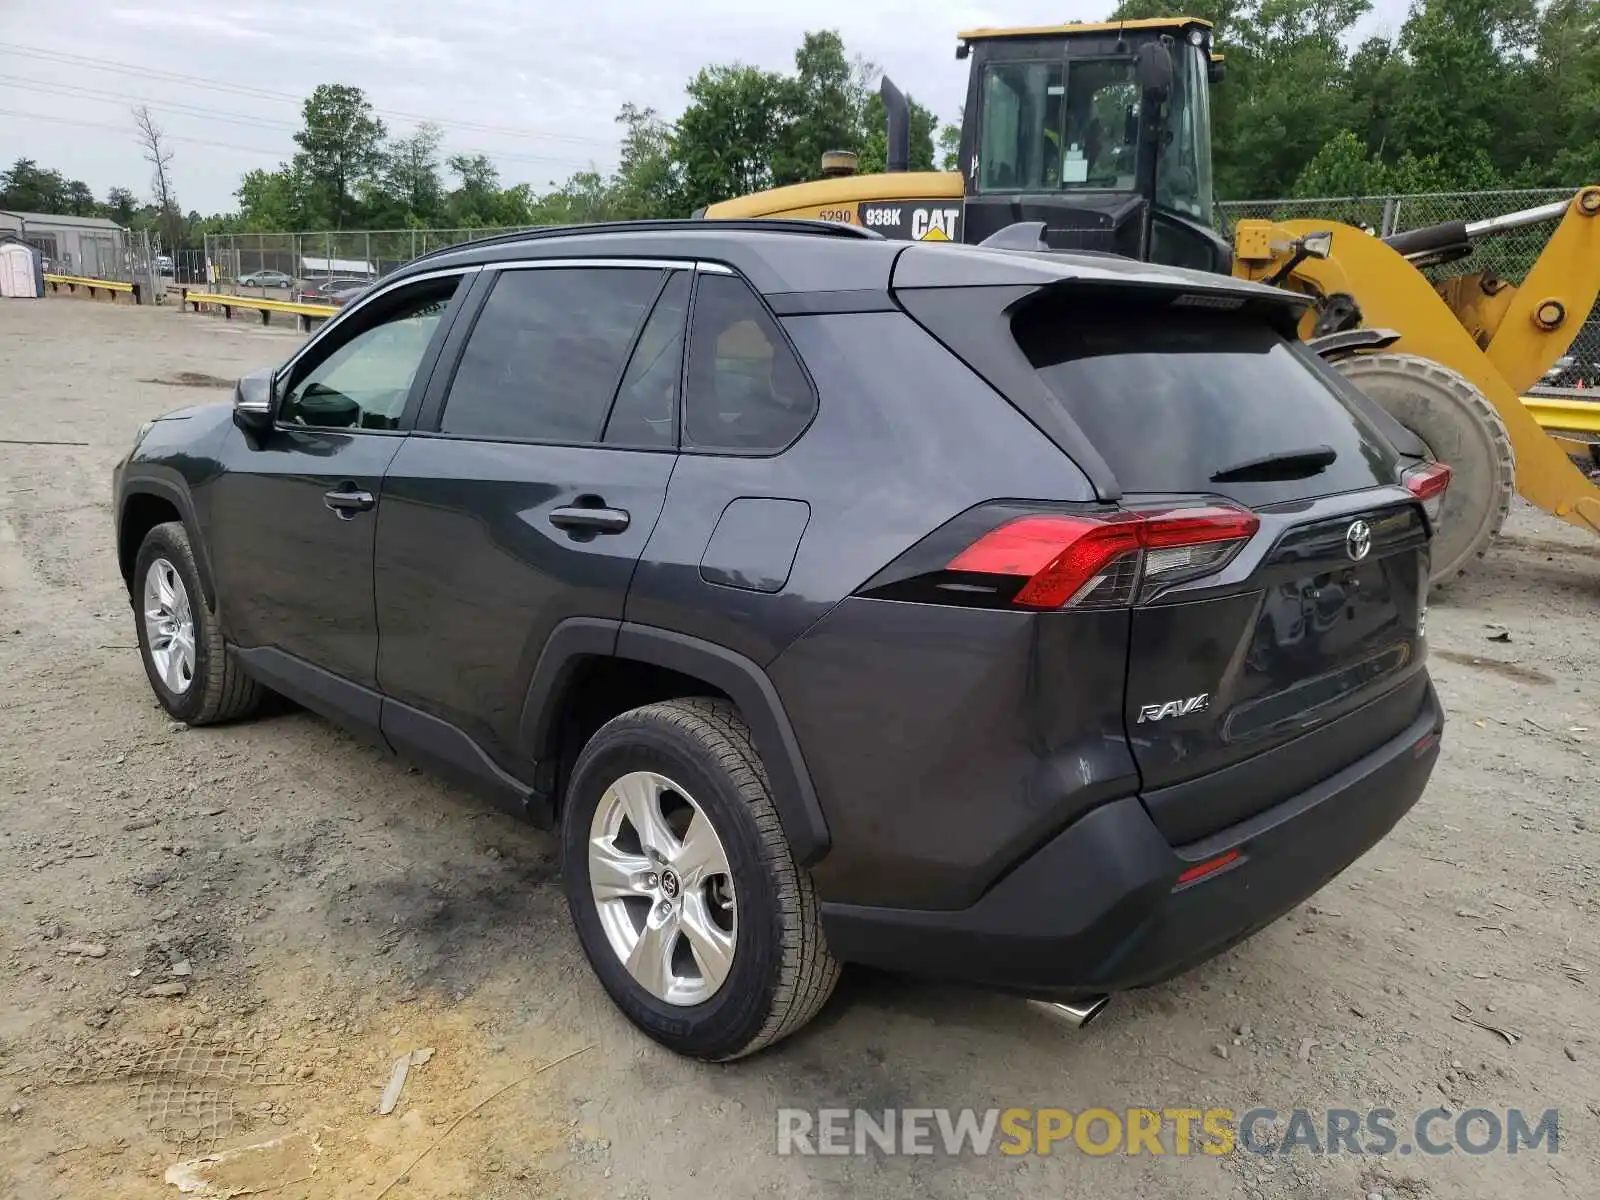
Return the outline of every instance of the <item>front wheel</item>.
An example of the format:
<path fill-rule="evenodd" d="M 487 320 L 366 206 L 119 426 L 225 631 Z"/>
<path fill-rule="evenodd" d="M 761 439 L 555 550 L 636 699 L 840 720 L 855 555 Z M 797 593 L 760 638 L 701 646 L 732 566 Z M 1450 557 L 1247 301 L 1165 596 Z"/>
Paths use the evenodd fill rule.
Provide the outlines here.
<path fill-rule="evenodd" d="M 840 969 L 826 946 L 811 880 L 795 863 L 776 814 L 764 766 L 737 711 L 725 700 L 687 699 L 652 704 L 623 714 L 603 726 L 587 744 L 575 766 L 562 817 L 563 875 L 568 904 L 586 957 L 614 1002 L 645 1034 L 680 1054 L 718 1062 L 749 1054 L 798 1030 L 818 1012 L 834 989 Z"/>
<path fill-rule="evenodd" d="M 1466 377 L 1432 360 L 1411 354 L 1383 352 L 1352 355 L 1333 364 L 1340 372 L 1425 443 L 1434 458 L 1452 468 L 1452 478 L 1431 550 L 1431 579 L 1436 585 L 1448 581 L 1484 554 L 1506 518 L 1515 489 L 1515 461 L 1509 433 L 1492 403 Z"/>
<path fill-rule="evenodd" d="M 149 530 L 138 551 L 132 583 L 138 645 L 149 682 L 159 702 L 172 717 L 192 725 L 210 724 L 245 716 L 259 704 L 261 687 L 244 673 L 225 645 L 213 611 L 205 603 L 194 556 L 184 525 L 168 521 Z"/>

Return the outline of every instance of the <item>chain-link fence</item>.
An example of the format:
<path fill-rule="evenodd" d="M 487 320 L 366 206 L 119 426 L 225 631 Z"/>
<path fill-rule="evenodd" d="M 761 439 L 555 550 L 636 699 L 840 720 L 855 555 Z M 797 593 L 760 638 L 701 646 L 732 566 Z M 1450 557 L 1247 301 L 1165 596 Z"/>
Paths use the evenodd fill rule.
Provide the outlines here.
<path fill-rule="evenodd" d="M 519 226 L 500 228 L 207 234 L 203 255 L 186 257 L 174 267 L 183 282 L 251 293 L 319 299 L 331 292 L 367 284 L 421 255 L 452 245 L 536 227 Z M 1226 233 L 1241 218 L 1322 218 L 1365 227 L 1379 237 L 1458 219 L 1469 223 L 1570 198 L 1576 188 L 1462 193 L 1438 193 L 1347 198 L 1286 199 L 1219 202 L 1216 214 L 1217 227 Z M 1545 247 L 1552 225 L 1545 223 L 1498 232 L 1475 241 L 1470 267 L 1448 265 L 1431 274 L 1487 269 L 1519 284 Z M 1582 327 L 1569 352 L 1545 378 L 1546 386 L 1600 388 L 1600 314 L 1597 310 Z"/>
<path fill-rule="evenodd" d="M 1378 236 L 1388 236 L 1454 220 L 1470 223 L 1570 199 L 1577 188 L 1331 198 L 1234 201 L 1218 203 L 1217 228 L 1229 232 L 1237 219 L 1325 219 L 1365 227 Z M 1447 264 L 1427 271 L 1430 277 L 1470 271 L 1490 270 L 1513 283 L 1520 283 L 1546 246 L 1554 224 L 1546 222 L 1490 234 L 1475 240 L 1473 254 L 1468 263 Z M 1600 313 L 1597 309 L 1581 327 L 1568 352 L 1546 376 L 1542 386 L 1590 389 L 1600 387 Z"/>
<path fill-rule="evenodd" d="M 209 284 L 228 290 L 310 293 L 369 283 L 417 257 L 448 246 L 534 227 L 519 226 L 496 228 L 214 234 L 205 238 L 205 257 Z"/>

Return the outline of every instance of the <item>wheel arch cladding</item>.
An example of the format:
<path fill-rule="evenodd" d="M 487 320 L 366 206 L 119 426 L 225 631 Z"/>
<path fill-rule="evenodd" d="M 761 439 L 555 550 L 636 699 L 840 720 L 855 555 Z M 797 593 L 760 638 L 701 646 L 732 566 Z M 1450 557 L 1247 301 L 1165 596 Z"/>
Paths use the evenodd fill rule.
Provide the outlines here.
<path fill-rule="evenodd" d="M 163 480 L 147 478 L 130 481 L 120 507 L 117 532 L 118 561 L 122 576 L 132 596 L 134 566 L 141 544 L 152 528 L 170 521 L 180 521 L 187 532 L 204 600 L 208 607 L 215 607 L 215 590 L 206 549 L 198 531 L 192 505 L 183 490 Z"/>
<path fill-rule="evenodd" d="M 746 657 L 718 645 L 677 632 L 632 623 L 579 618 L 564 622 L 551 638 L 536 667 L 521 722 L 525 749 L 533 758 L 548 758 L 557 742 L 567 691 L 584 659 L 599 656 L 647 664 L 702 683 L 731 700 L 750 729 L 768 775 L 777 812 L 797 865 L 808 866 L 823 858 L 830 845 L 827 826 L 795 734 L 775 688 L 760 667 Z"/>

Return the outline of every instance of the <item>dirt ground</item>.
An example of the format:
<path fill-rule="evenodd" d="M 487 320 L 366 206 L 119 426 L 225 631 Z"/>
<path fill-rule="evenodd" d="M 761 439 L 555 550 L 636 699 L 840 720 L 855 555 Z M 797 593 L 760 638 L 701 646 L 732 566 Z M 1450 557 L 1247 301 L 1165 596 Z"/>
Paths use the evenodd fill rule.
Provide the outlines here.
<path fill-rule="evenodd" d="M 856 971 L 813 1027 L 773 1051 L 725 1068 L 680 1061 L 630 1029 L 589 974 L 565 915 L 552 840 L 290 708 L 232 727 L 187 732 L 160 712 L 143 677 L 111 544 L 110 469 L 148 416 L 228 394 L 216 384 L 287 355 L 296 334 L 191 314 L 57 299 L 0 306 L 0 1167 L 0 1197 L 178 1197 L 166 1168 L 205 1151 L 288 1139 L 234 1167 L 236 1185 L 283 1197 L 418 1198 L 793 1196 L 1268 1198 L 1596 1197 L 1600 1189 L 1600 820 L 1595 810 L 1600 544 L 1541 514 L 1519 508 L 1487 562 L 1430 608 L 1433 671 L 1450 714 L 1442 761 L 1423 800 L 1387 840 L 1312 900 L 1235 951 L 1173 983 L 1116 1000 L 1098 1023 L 1075 1033 L 1018 1000 Z M 775 1144 L 780 1107 L 1159 1107 L 1394 1108 L 1402 1126 L 1430 1107 L 1560 1110 L 1559 1154 L 1216 1156 L 779 1157 Z M 391 1116 L 374 1112 L 397 1057 L 426 1048 Z"/>

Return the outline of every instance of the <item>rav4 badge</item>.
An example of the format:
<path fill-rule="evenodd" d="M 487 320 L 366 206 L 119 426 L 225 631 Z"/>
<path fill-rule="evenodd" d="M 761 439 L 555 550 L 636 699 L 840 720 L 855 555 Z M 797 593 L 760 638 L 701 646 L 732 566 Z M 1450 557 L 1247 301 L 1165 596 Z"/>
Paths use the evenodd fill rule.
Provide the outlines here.
<path fill-rule="evenodd" d="M 1183 716 L 1206 711 L 1209 701 L 1209 692 L 1186 698 L 1172 700 L 1159 704 L 1145 705 L 1140 708 L 1137 723 L 1155 722 L 1175 716 Z"/>

